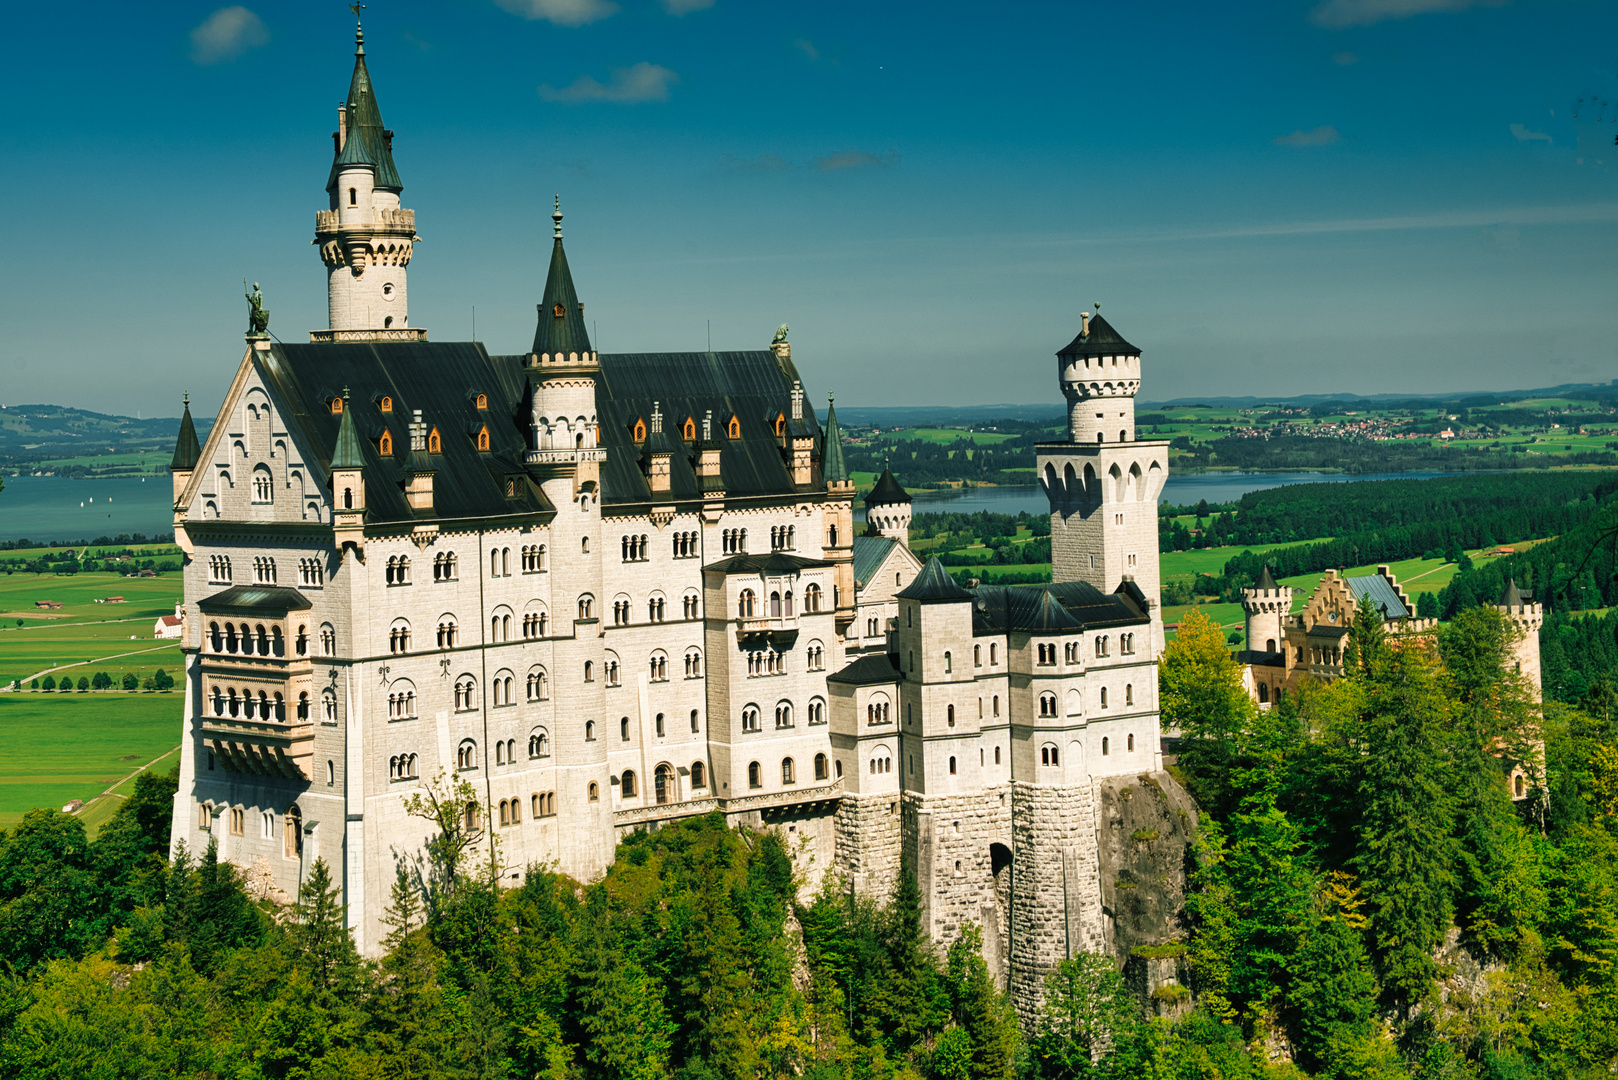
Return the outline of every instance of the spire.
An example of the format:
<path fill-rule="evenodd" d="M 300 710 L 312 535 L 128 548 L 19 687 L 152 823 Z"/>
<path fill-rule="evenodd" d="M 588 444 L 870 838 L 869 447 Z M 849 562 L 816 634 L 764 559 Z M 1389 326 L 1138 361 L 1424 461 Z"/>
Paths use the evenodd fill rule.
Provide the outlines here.
<path fill-rule="evenodd" d="M 200 459 L 201 449 L 189 408 L 189 397 L 188 392 L 183 397 L 184 409 L 174 452 L 170 467 L 172 472 L 193 471 Z"/>
<path fill-rule="evenodd" d="M 1520 607 L 1527 602 L 1513 578 L 1508 578 L 1508 581 L 1496 606 L 1513 608 Z"/>
<path fill-rule="evenodd" d="M 345 386 L 343 397 L 342 413 L 338 435 L 331 463 L 331 469 L 362 469 L 365 463 L 362 447 L 353 422 L 349 391 Z"/>
<path fill-rule="evenodd" d="M 1263 568 L 1260 576 L 1254 587 L 1259 590 L 1272 591 L 1276 590 L 1278 586 L 1272 575 L 1269 565 L 1267 563 Z"/>
<path fill-rule="evenodd" d="M 825 428 L 823 456 L 823 475 L 826 482 L 846 483 L 849 479 L 848 471 L 834 405 L 834 396 L 828 393 L 828 411 Z"/>
<path fill-rule="evenodd" d="M 589 354 L 591 347 L 563 245 L 561 227 L 562 214 L 557 195 L 554 213 L 553 251 L 542 301 L 538 308 L 538 320 L 532 350 L 533 354 Z"/>
<path fill-rule="evenodd" d="M 391 154 L 392 132 L 385 129 L 366 64 L 362 33 L 357 24 L 355 63 L 350 89 L 344 106 L 346 135 L 336 153 L 327 186 L 328 192 L 335 186 L 339 169 L 347 166 L 366 165 L 374 168 L 374 188 L 397 192 L 402 190 L 402 183 Z"/>

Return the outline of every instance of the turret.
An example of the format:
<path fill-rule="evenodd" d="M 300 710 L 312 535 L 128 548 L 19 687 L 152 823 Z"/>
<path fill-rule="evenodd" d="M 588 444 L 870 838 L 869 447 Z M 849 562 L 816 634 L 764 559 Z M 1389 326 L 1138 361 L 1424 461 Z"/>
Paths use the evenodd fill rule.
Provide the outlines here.
<path fill-rule="evenodd" d="M 1080 444 L 1126 442 L 1135 439 L 1134 398 L 1140 386 L 1140 350 L 1121 337 L 1101 316 L 1099 302 L 1094 315 L 1082 314 L 1080 333 L 1058 353 L 1060 385 L 1068 402 L 1069 441 Z"/>
<path fill-rule="evenodd" d="M 402 183 L 392 156 L 393 132 L 384 126 L 365 59 L 362 31 L 357 27 L 355 62 L 348 96 L 338 110 L 338 130 L 333 133 L 334 156 L 327 183 L 329 209 L 317 212 L 315 239 L 328 272 L 329 330 L 311 332 L 312 341 L 423 340 L 426 331 L 409 328 L 407 274 L 415 240 L 414 211 L 400 208 Z"/>
<path fill-rule="evenodd" d="M 1512 646 L 1515 668 L 1523 677 L 1537 700 L 1541 693 L 1541 667 L 1539 641 L 1539 633 L 1544 621 L 1543 606 L 1519 589 L 1514 579 L 1509 579 L 1495 606 L 1520 634 Z"/>
<path fill-rule="evenodd" d="M 1255 585 L 1241 589 L 1242 604 L 1246 617 L 1246 637 L 1248 650 L 1273 653 L 1284 651 L 1285 643 L 1283 624 L 1291 609 L 1294 590 L 1277 584 L 1268 565 L 1265 565 Z"/>
<path fill-rule="evenodd" d="M 913 514 L 912 499 L 899 484 L 886 464 L 872 491 L 865 498 L 868 534 L 896 539 L 908 548 L 908 534 Z"/>
<path fill-rule="evenodd" d="M 338 432 L 330 466 L 332 486 L 334 531 L 338 550 L 351 542 L 358 550 L 363 551 L 365 510 L 364 453 L 353 418 L 349 391 L 346 387 L 337 407 L 341 413 Z"/>
<path fill-rule="evenodd" d="M 173 456 L 170 465 L 175 506 L 178 507 L 182 494 L 196 468 L 201 456 L 201 449 L 189 407 L 189 396 L 187 392 L 183 397 L 183 413 Z"/>
<path fill-rule="evenodd" d="M 574 483 L 561 503 L 573 502 L 586 491 L 595 496 L 599 483 L 599 463 L 605 453 L 598 448 L 598 426 L 595 398 L 595 379 L 600 370 L 597 354 L 592 350 L 564 248 L 561 224 L 563 217 L 557 196 L 553 215 L 553 248 L 542 300 L 537 306 L 538 317 L 532 350 L 526 361 L 533 390 L 532 402 L 530 467 L 542 478 L 567 475 Z"/>

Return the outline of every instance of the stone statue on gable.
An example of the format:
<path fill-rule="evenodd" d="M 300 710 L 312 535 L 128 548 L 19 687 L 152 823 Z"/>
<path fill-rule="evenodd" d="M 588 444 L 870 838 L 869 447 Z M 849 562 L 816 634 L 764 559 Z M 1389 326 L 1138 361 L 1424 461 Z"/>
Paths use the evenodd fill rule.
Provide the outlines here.
<path fill-rule="evenodd" d="M 269 320 L 269 312 L 263 305 L 263 296 L 258 282 L 254 282 L 250 290 L 245 294 L 249 304 L 249 332 L 256 335 L 261 335 L 267 332 Z M 244 289 L 247 284 L 244 278 Z"/>
<path fill-rule="evenodd" d="M 777 328 L 772 344 L 781 344 L 786 342 L 789 328 L 787 324 L 783 323 Z"/>

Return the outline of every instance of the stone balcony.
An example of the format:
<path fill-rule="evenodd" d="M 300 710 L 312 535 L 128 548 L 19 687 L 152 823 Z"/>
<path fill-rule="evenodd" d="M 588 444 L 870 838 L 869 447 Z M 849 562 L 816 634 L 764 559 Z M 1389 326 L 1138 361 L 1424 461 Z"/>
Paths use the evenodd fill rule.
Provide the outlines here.
<path fill-rule="evenodd" d="M 614 810 L 614 824 L 621 829 L 656 821 L 668 821 L 700 815 L 719 810 L 728 814 L 775 810 L 839 799 L 844 795 L 844 780 L 838 779 L 772 792 L 728 798 L 713 796 Z"/>
<path fill-rule="evenodd" d="M 375 209 L 368 215 L 356 210 L 348 210 L 349 220 L 343 221 L 344 210 L 316 210 L 316 237 L 327 237 L 344 231 L 394 234 L 415 237 L 414 211 L 410 209 Z"/>
<path fill-rule="evenodd" d="M 224 768 L 232 772 L 311 782 L 313 778 L 314 726 L 313 721 L 278 722 L 235 717 L 205 716 L 200 719 L 204 739 Z"/>
<path fill-rule="evenodd" d="M 736 629 L 738 641 L 756 641 L 763 639 L 773 643 L 789 643 L 796 638 L 799 630 L 799 618 L 795 615 L 789 616 L 740 618 L 736 620 Z"/>

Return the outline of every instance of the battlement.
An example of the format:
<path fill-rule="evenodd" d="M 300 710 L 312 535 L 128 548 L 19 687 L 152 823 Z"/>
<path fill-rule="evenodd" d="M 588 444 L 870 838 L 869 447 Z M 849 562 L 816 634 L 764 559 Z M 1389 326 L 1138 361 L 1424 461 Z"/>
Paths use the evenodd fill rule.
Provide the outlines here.
<path fill-rule="evenodd" d="M 599 373 L 599 354 L 594 351 L 585 352 L 528 354 L 527 366 L 561 374 L 592 374 Z"/>

